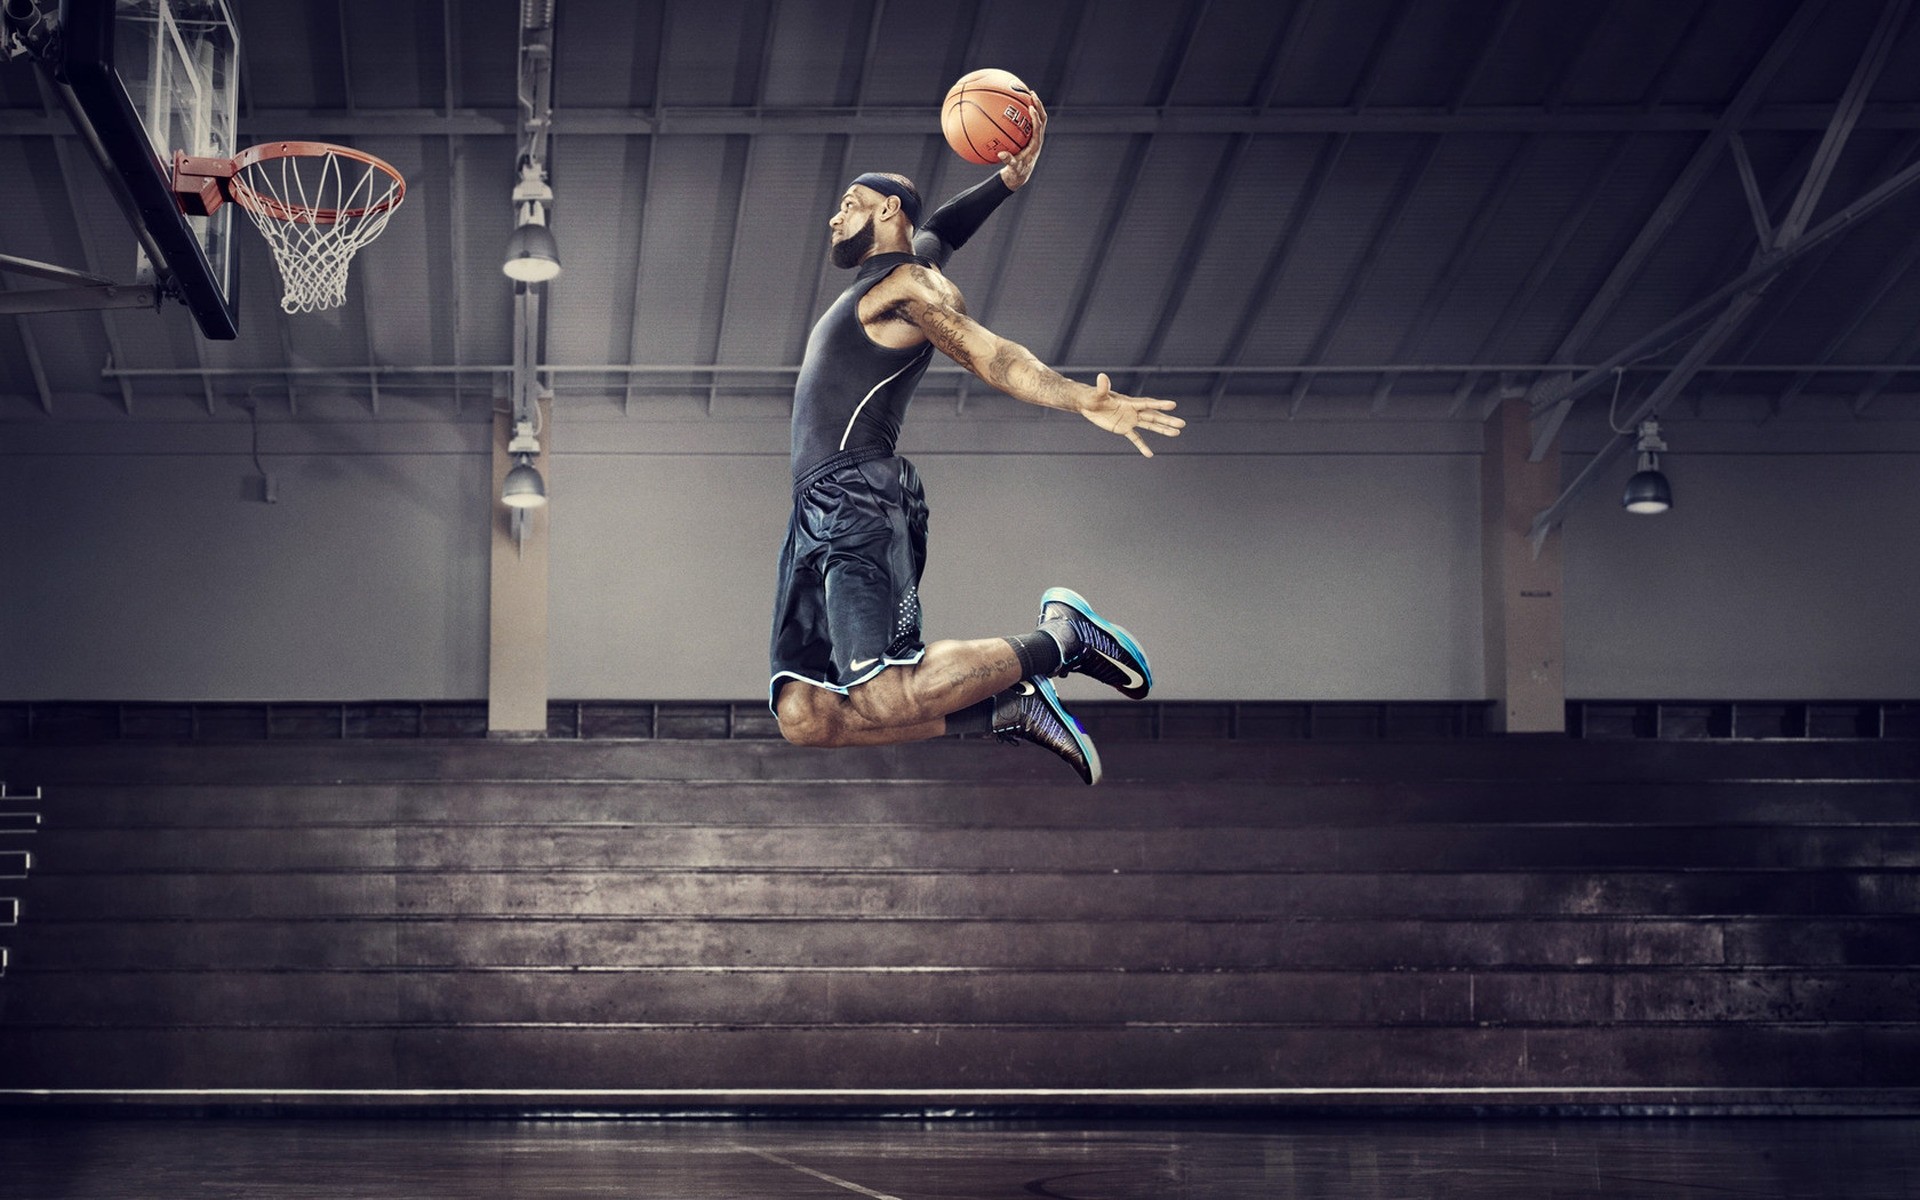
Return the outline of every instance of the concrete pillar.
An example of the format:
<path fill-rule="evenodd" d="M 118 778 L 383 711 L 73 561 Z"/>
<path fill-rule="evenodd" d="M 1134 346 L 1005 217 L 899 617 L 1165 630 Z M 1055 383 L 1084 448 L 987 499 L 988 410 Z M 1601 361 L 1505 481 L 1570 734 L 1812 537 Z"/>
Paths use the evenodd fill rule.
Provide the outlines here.
<path fill-rule="evenodd" d="M 515 511 L 499 501 L 506 475 L 512 464 L 506 449 L 513 433 L 511 413 L 495 412 L 493 434 L 493 482 L 489 501 L 492 519 L 489 626 L 488 732 L 494 736 L 541 736 L 546 732 L 548 695 L 549 507 L 523 509 L 523 527 L 516 536 L 513 518 Z M 539 401 L 541 454 L 534 461 L 551 487 L 552 438 L 551 401 Z"/>
<path fill-rule="evenodd" d="M 1482 467 L 1482 531 L 1485 680 L 1488 697 L 1495 702 L 1489 723 L 1494 731 L 1512 733 L 1565 733 L 1565 703 L 1561 533 L 1550 533 L 1536 556 L 1529 534 L 1534 515 L 1557 500 L 1560 487 L 1558 439 L 1540 462 L 1529 461 L 1531 442 L 1529 407 L 1524 397 L 1504 400 L 1486 422 Z"/>

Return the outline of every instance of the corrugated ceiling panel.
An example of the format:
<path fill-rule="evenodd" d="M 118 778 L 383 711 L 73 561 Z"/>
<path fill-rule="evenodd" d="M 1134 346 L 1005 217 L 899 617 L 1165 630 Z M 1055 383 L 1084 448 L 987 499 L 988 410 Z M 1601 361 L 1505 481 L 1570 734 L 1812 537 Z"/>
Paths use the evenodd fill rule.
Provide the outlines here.
<path fill-rule="evenodd" d="M 1627 105 L 1646 101 L 1660 70 L 1688 34 L 1698 8 L 1707 0 L 1674 3 L 1670 0 L 1633 0 L 1604 7 L 1591 27 L 1565 81 L 1565 103 L 1572 105 Z"/>
<path fill-rule="evenodd" d="M 783 0 L 777 11 L 772 54 L 765 69 L 764 98 L 768 104 L 802 107 L 847 107 L 853 103 L 868 39 L 870 4 L 830 0 Z"/>
<path fill-rule="evenodd" d="M 637 4 L 629 0 L 569 0 L 559 7 L 556 23 L 554 102 L 557 111 L 583 107 L 644 108 L 652 106 L 657 89 L 664 4 Z"/>
<path fill-rule="evenodd" d="M 1258 94 L 1275 42 L 1281 38 L 1289 22 L 1292 5 L 1280 5 L 1271 0 L 1218 0 L 1210 5 L 1198 30 L 1190 62 L 1177 80 L 1169 101 L 1175 105 L 1252 105 L 1261 98 Z"/>
<path fill-rule="evenodd" d="M 963 64 L 965 71 L 989 66 L 1012 71 L 1034 88 L 1051 107 L 1055 99 L 1072 103 L 1072 90 L 1082 82 L 1074 52 L 1082 27 L 1076 24 L 1084 7 L 1087 27 L 1102 19 L 1103 4 L 1083 4 L 1078 0 L 982 0 L 978 22 L 978 47 L 973 60 Z M 1071 80 L 1071 86 L 1062 86 L 1062 80 Z"/>
<path fill-rule="evenodd" d="M 456 141 L 458 193 L 466 208 L 459 220 L 441 229 L 422 227 L 423 236 L 447 239 L 450 254 L 459 254 L 455 269 L 461 291 L 460 315 L 460 358 L 467 365 L 498 365 L 512 362 L 512 291 L 500 267 L 516 219 L 511 198 L 517 149 L 513 139 L 505 137 L 464 137 Z M 565 144 L 556 139 L 555 155 L 565 155 Z M 555 211 L 556 223 L 564 219 L 564 213 Z M 563 244 L 561 251 L 564 264 L 567 252 Z"/>
<path fill-rule="evenodd" d="M 649 137 L 572 136 L 556 143 L 556 197 L 552 224 L 565 270 L 548 289 L 551 303 L 547 347 L 548 360 L 560 364 L 624 364 L 629 354 L 642 222 L 648 195 L 647 165 Z M 505 287 L 509 281 L 501 274 L 497 283 Z"/>
<path fill-rule="evenodd" d="M 983 60 L 977 64 L 968 60 L 968 38 L 974 26 L 973 15 L 965 4 L 903 4 L 896 1 L 886 5 L 873 60 L 866 65 L 866 104 L 877 106 L 924 106 L 936 113 L 942 96 L 954 80 L 975 66 L 993 65 Z"/>
<path fill-rule="evenodd" d="M 1459 93 L 1470 65 L 1478 59 L 1493 32 L 1501 6 L 1483 3 L 1409 4 L 1402 9 L 1384 56 L 1378 81 L 1367 101 L 1370 106 L 1406 106 L 1427 107 L 1451 104 Z M 1464 98 L 1467 104 L 1481 103 L 1482 86 Z M 1482 79 L 1500 74 L 1495 70 L 1487 70 Z M 1506 46 L 1508 38 L 1503 36 L 1498 46 Z"/>
<path fill-rule="evenodd" d="M 1413 137 L 1394 136 L 1352 139 L 1308 215 L 1286 269 L 1261 312 L 1247 344 L 1243 365 L 1294 364 L 1309 361 L 1310 348 L 1337 316 L 1334 311 L 1351 280 L 1356 263 L 1372 242 L 1373 228 L 1399 178 L 1405 155 L 1417 142 Z"/>
<path fill-rule="evenodd" d="M 1527 208 L 1518 216 L 1534 254 L 1506 279 L 1495 283 L 1505 327 L 1485 329 L 1478 345 L 1485 357 L 1496 361 L 1543 362 L 1551 358 L 1654 211 L 1689 156 L 1695 139 L 1686 137 L 1636 138 L 1618 167 L 1604 180 L 1599 175 L 1614 147 L 1611 137 L 1555 139 L 1544 146 L 1527 183 Z M 1538 257 L 1573 219 L 1579 223 L 1545 279 L 1530 298 L 1519 294 Z M 1606 353 L 1597 347 L 1613 345 L 1597 338 L 1584 353 Z"/>
<path fill-rule="evenodd" d="M 37 407 L 39 403 L 38 387 L 33 377 L 23 335 L 32 337 L 25 317 L 9 317 L 0 321 L 0 414 L 20 415 Z M 0 276 L 0 295 L 14 290 L 15 286 L 9 278 Z"/>
<path fill-rule="evenodd" d="M 715 3 L 710 0 L 672 0 L 667 37 L 668 50 L 662 100 L 669 106 L 745 105 L 754 103 L 765 49 L 767 5 L 755 3 Z"/>
<path fill-rule="evenodd" d="M 1064 357 L 1071 362 L 1121 366 L 1143 364 L 1145 350 L 1176 274 L 1183 277 L 1188 287 L 1205 286 L 1187 276 L 1191 265 L 1180 261 L 1178 253 L 1206 201 L 1204 186 L 1214 175 L 1231 141 L 1226 137 L 1159 139 L 1148 153 L 1121 226 L 1099 257 L 1100 273 L 1076 341 Z"/>
<path fill-rule="evenodd" d="M 520 5 L 506 0 L 491 0 L 477 4 L 459 0 L 449 0 L 450 19 L 454 27 L 456 50 L 453 66 L 457 107 L 510 107 L 516 103 L 518 43 Z M 556 71 L 564 73 L 564 67 L 556 54 Z M 562 15 L 555 17 L 563 29 L 568 17 Z"/>
<path fill-rule="evenodd" d="M 1205 365 L 1220 361 L 1241 313 L 1253 299 L 1253 290 L 1289 220 L 1324 139 L 1316 137 L 1267 137 L 1254 140 L 1230 185 L 1229 194 L 1194 269 L 1196 279 L 1172 325 L 1161 359 L 1165 365 Z"/>
<path fill-rule="evenodd" d="M 84 253 L 50 137 L 0 139 L 0 235 L 0 252 L 81 270 L 94 269 Z M 38 314 L 25 318 L 42 358 L 53 392 L 97 391 L 100 387 L 99 370 L 107 352 L 99 316 L 89 313 Z M 26 291 L 53 284 L 14 274 L 7 279 L 11 290 Z M 77 171 L 92 173 L 91 161 L 76 145 L 70 148 Z M 112 245 L 133 244 L 116 210 L 111 214 L 123 232 L 113 237 Z M 117 278 L 131 278 L 131 249 Z"/>
<path fill-rule="evenodd" d="M 342 70 L 342 49 L 338 8 L 334 3 L 306 4 L 291 12 L 286 5 L 275 0 L 238 0 L 232 7 L 239 34 L 242 67 L 240 104 L 243 117 L 254 108 L 290 109 L 344 108 L 348 98 Z M 266 136 L 291 137 L 299 131 L 272 131 Z"/>
<path fill-rule="evenodd" d="M 1584 63 L 1589 36 L 1602 6 L 1522 3 L 1515 8 L 1511 21 L 1496 42 L 1467 102 L 1474 105 L 1511 106 L 1538 106 L 1559 87 L 1566 74 Z"/>
<path fill-rule="evenodd" d="M 444 105 L 446 42 L 442 0 L 384 0 L 376 5 L 343 4 L 352 101 L 360 108 L 436 108 Z M 511 20 L 502 13 L 502 24 Z"/>
<path fill-rule="evenodd" d="M 451 273 L 451 253 L 443 233 L 452 218 L 445 151 L 440 138 L 398 137 L 362 138 L 362 148 L 389 161 L 408 182 L 408 195 L 379 238 L 358 253 L 350 266 L 350 295 L 370 318 L 373 360 L 384 365 L 442 363 L 452 362 L 452 332 L 456 309 L 456 291 Z"/>
<path fill-rule="evenodd" d="M 1553 236 L 1539 209 L 1537 161 L 1532 155 L 1504 199 L 1484 194 L 1481 203 L 1500 203 L 1499 212 L 1424 335 L 1408 352 L 1411 359 L 1433 362 L 1476 361 L 1483 343 L 1500 318 L 1512 289 L 1518 286 Z"/>
<path fill-rule="evenodd" d="M 660 364 L 707 363 L 723 302 L 727 261 L 745 146 L 741 139 L 687 136 L 663 138 L 656 158 L 663 178 L 673 183 L 651 189 L 642 230 L 636 362 Z"/>
<path fill-rule="evenodd" d="M 1126 0 L 1122 3 L 1104 3 L 1093 7 L 1068 64 L 1070 82 L 1059 98 L 1060 104 L 1134 106 L 1161 103 L 1160 79 L 1174 64 L 1168 60 L 1179 51 L 1192 4 L 1156 0 Z"/>
<path fill-rule="evenodd" d="M 1099 207 L 1087 204 L 1087 196 L 1105 196 L 1117 183 L 1115 175 L 1127 141 L 1123 136 L 1101 135 L 1048 141 L 1041 170 L 1049 171 L 1047 186 L 1035 185 L 1015 196 L 995 217 L 999 220 L 1014 203 L 1023 206 L 1013 255 L 997 295 L 983 288 L 968 292 L 969 310 L 995 331 L 1030 348 L 1046 362 L 1053 359 L 1081 278 L 1106 248 L 1096 245 Z"/>
<path fill-rule="evenodd" d="M 741 211 L 741 231 L 730 272 L 729 299 L 719 340 L 719 362 L 779 366 L 796 362 L 794 351 L 816 315 L 807 310 L 826 242 L 825 226 L 833 211 L 816 200 L 837 181 L 840 158 L 838 139 L 812 136 L 762 137 L 756 141 L 748 173 L 748 190 Z"/>
<path fill-rule="evenodd" d="M 1709 0 L 1702 18 L 1675 59 L 1673 72 L 1660 100 L 1670 105 L 1721 105 L 1733 98 L 1796 8 L 1801 0 Z"/>
<path fill-rule="evenodd" d="M 1394 230 L 1389 233 L 1375 268 L 1346 322 L 1330 344 L 1325 358 L 1334 363 L 1375 363 L 1400 361 L 1400 346 L 1407 332 L 1420 321 L 1429 302 L 1445 302 L 1431 295 L 1439 275 L 1474 218 L 1487 189 L 1511 155 L 1519 139 L 1500 135 L 1461 135 L 1444 140 Z"/>
<path fill-rule="evenodd" d="M 1351 3 L 1314 6 L 1298 42 L 1287 49 L 1273 104 L 1278 107 L 1321 106 L 1343 107 L 1351 103 L 1378 38 L 1392 35 L 1390 25 L 1402 5 L 1401 0 L 1357 0 Z"/>
<path fill-rule="evenodd" d="M 1845 89 L 1886 6 L 1875 3 L 1843 3 L 1828 5 L 1767 92 L 1769 103 L 1829 103 Z M 1896 65 L 1894 74 L 1902 73 Z"/>
<path fill-rule="evenodd" d="M 1920 63 L 1920 19 L 1910 18 L 1889 55 L 1890 69 L 1883 72 L 1871 95 L 1875 101 L 1883 103 L 1912 103 L 1920 100 L 1920 70 L 1912 69 L 1912 64 Z"/>

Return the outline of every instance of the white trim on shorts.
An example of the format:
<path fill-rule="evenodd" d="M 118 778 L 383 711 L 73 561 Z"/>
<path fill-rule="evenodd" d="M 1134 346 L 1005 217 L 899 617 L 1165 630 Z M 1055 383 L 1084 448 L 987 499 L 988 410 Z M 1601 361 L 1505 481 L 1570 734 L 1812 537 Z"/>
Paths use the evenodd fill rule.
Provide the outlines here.
<path fill-rule="evenodd" d="M 782 680 L 794 680 L 844 696 L 853 688 L 869 681 L 890 666 L 917 665 L 925 655 L 924 645 L 910 657 L 904 658 L 883 657 L 876 665 L 849 684 L 836 685 L 789 670 L 777 672 L 771 677 L 769 685 L 769 709 L 777 714 L 776 700 Z"/>

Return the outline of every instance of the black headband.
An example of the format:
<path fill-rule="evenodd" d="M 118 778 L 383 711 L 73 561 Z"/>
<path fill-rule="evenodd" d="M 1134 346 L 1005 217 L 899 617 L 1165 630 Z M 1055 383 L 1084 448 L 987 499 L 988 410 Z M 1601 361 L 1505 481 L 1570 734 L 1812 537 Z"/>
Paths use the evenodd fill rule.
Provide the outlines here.
<path fill-rule="evenodd" d="M 892 196 L 900 200 L 902 211 L 912 226 L 918 228 L 920 211 L 920 200 L 911 188 L 888 176 L 876 173 L 863 173 L 852 181 L 853 185 L 864 186 L 886 195 Z"/>

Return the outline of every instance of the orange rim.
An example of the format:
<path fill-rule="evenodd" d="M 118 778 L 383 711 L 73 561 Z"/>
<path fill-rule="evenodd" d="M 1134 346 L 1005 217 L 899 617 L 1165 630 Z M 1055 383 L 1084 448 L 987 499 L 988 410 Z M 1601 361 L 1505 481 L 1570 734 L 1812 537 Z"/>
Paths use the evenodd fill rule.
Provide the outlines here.
<path fill-rule="evenodd" d="M 394 208 L 405 198 L 406 182 L 395 168 L 378 157 L 353 148 L 323 142 L 281 141 L 256 145 L 242 150 L 232 160 L 234 174 L 229 185 L 233 200 L 252 211 L 278 220 L 325 224 L 377 214 Z M 329 154 L 367 164 L 392 178 L 394 186 L 391 194 L 378 202 L 361 208 L 332 209 L 287 203 L 277 197 L 264 195 L 247 184 L 242 174 L 246 168 L 272 160 L 293 157 L 325 157 Z"/>

